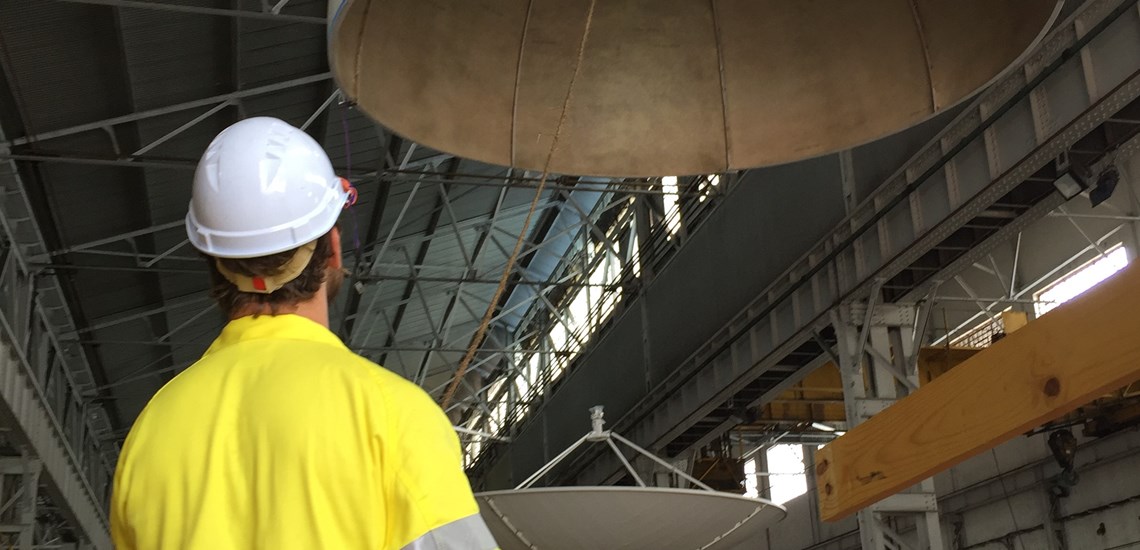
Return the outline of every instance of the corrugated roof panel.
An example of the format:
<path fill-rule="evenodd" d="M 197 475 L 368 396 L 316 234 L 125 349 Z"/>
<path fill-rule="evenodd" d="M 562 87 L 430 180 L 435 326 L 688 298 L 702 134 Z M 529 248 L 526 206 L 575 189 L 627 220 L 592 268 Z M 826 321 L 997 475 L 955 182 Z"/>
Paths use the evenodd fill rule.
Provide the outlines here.
<path fill-rule="evenodd" d="M 231 90 L 230 65 L 230 24 L 227 18 L 198 16 L 161 11 L 127 9 L 119 12 L 123 49 L 137 110 L 153 109 L 220 94 Z"/>
<path fill-rule="evenodd" d="M 440 330 L 439 324 L 442 318 L 442 312 L 451 298 L 443 293 L 430 293 L 413 289 L 408 306 L 404 309 L 404 316 L 397 331 L 397 339 L 403 339 L 408 335 L 431 335 L 433 330 Z M 426 311 L 424 306 L 425 302 L 427 306 Z"/>
<path fill-rule="evenodd" d="M 312 76 L 316 73 L 304 63 L 300 64 L 288 60 L 277 63 L 259 65 L 246 68 L 241 71 L 241 76 L 243 83 L 243 89 L 247 89 L 270 85 L 295 79 Z"/>
<path fill-rule="evenodd" d="M 393 184 L 389 196 L 383 216 L 379 234 L 384 239 L 390 233 L 406 203 L 407 208 L 394 234 L 398 238 L 422 232 L 426 229 L 436 202 L 435 191 L 428 186 L 422 184 L 418 187 L 411 183 Z"/>
<path fill-rule="evenodd" d="M 7 0 L 0 3 L 0 28 L 13 74 L 9 78 L 28 117 L 27 128 L 36 133 L 68 127 L 127 113 L 130 107 L 124 97 L 118 41 L 114 29 L 112 9 L 107 7 L 31 0 Z"/>
<path fill-rule="evenodd" d="M 525 172 L 520 171 L 501 166 L 488 164 L 464 159 L 460 166 L 461 173 L 485 176 L 492 176 L 504 178 L 509 174 L 518 177 L 522 176 Z M 540 174 L 531 173 L 529 177 L 538 177 Z"/>
<path fill-rule="evenodd" d="M 326 30 L 323 26 L 303 23 L 279 22 L 260 20 L 246 20 L 242 23 L 240 40 L 243 53 L 247 54 L 262 51 L 272 51 L 278 56 L 285 55 L 296 49 L 307 50 L 325 50 Z M 243 56 L 243 61 L 249 59 Z"/>
<path fill-rule="evenodd" d="M 330 106 L 330 117 L 324 132 L 326 136 L 324 142 L 326 150 L 333 162 L 334 166 L 347 168 L 348 160 L 345 149 L 345 128 L 348 127 L 347 138 L 349 145 L 348 152 L 351 156 L 353 172 L 365 172 L 374 170 L 379 167 L 379 161 L 385 153 L 382 149 L 384 145 L 380 137 L 382 131 L 368 119 L 350 107 L 335 104 Z"/>
<path fill-rule="evenodd" d="M 462 269 L 466 269 L 466 261 L 472 258 L 475 252 L 475 247 L 479 238 L 479 232 L 471 230 L 462 232 L 458 232 L 445 229 L 439 229 L 436 234 L 425 258 L 424 265 L 437 265 L 453 263 Z M 462 275 L 458 271 L 455 276 Z"/>
<path fill-rule="evenodd" d="M 86 166 L 71 164 L 45 164 L 40 167 L 54 212 L 53 217 L 59 227 L 59 233 L 65 245 L 83 243 L 148 226 L 145 212 L 139 212 L 137 205 L 140 181 L 132 178 L 133 169 L 98 166 Z"/>
<path fill-rule="evenodd" d="M 296 32 L 289 35 L 284 35 L 278 32 L 244 33 L 241 38 L 242 53 L 241 64 L 243 70 L 264 66 L 284 64 L 310 63 L 304 67 L 319 73 L 327 66 L 327 60 L 305 61 L 317 56 L 325 56 L 326 34 L 319 28 L 295 26 Z"/>
<path fill-rule="evenodd" d="M 278 92 L 249 98 L 244 101 L 244 106 L 247 116 L 270 116 L 282 119 L 291 124 L 298 127 L 305 123 L 327 97 L 327 83 L 319 83 L 292 88 Z"/>
<path fill-rule="evenodd" d="M 189 171 L 154 168 L 149 168 L 144 170 L 147 183 L 150 206 L 150 216 L 153 224 L 158 225 L 181 219 L 186 215 L 192 184 L 193 172 Z"/>
<path fill-rule="evenodd" d="M 159 297 L 148 291 L 148 284 L 154 274 L 135 271 L 109 271 L 82 269 L 71 272 L 67 277 L 73 281 L 77 291 L 83 299 L 83 312 L 89 321 L 95 325 L 117 319 L 123 315 L 134 313 L 154 306 Z M 118 265 L 131 264 L 120 260 L 112 262 L 90 256 L 72 255 L 75 263 L 83 265 Z M 139 336 L 140 325 L 135 325 L 135 336 Z"/>
<path fill-rule="evenodd" d="M 235 23 L 238 30 L 237 43 L 239 47 L 236 58 L 240 71 L 239 77 L 246 88 L 269 84 L 295 77 L 327 71 L 326 40 L 326 28 L 322 25 L 242 19 Z M 281 12 L 296 15 L 324 16 L 325 7 L 323 2 L 304 2 L 300 0 L 292 0 Z M 260 6 L 249 8 L 259 10 Z"/>

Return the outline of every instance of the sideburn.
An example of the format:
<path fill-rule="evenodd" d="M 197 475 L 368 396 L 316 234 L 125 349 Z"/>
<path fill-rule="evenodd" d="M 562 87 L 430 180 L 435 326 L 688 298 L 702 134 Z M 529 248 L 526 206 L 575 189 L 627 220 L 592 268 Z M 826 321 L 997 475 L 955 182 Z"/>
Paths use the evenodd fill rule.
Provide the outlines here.
<path fill-rule="evenodd" d="M 329 267 L 326 271 L 325 280 L 328 301 L 331 304 L 338 295 L 345 278 L 346 270 L 338 268 Z"/>

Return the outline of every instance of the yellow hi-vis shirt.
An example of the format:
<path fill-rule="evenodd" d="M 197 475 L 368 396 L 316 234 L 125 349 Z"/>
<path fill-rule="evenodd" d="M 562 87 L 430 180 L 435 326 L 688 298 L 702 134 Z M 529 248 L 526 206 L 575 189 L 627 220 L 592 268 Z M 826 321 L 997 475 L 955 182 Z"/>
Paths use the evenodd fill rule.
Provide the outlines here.
<path fill-rule="evenodd" d="M 462 467 L 458 438 L 441 410 L 420 388 L 348 350 L 328 329 L 300 316 L 283 315 L 240 318 L 229 323 L 202 359 L 164 386 L 141 413 L 124 444 L 115 475 L 112 503 L 112 536 L 119 550 L 458 549 L 486 550 L 496 546 L 480 516 Z"/>

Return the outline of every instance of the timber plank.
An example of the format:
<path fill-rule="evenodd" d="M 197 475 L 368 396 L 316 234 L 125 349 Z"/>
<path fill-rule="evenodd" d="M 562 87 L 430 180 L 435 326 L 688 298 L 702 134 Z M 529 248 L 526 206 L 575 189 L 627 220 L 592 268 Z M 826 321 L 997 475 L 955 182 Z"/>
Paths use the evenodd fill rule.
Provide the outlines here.
<path fill-rule="evenodd" d="M 1135 263 L 1070 303 L 1066 303 L 985 349 L 824 447 L 817 454 L 816 471 L 821 519 L 837 521 L 886 497 L 1044 423 L 1059 418 L 1086 403 L 1140 379 L 1140 262 Z"/>

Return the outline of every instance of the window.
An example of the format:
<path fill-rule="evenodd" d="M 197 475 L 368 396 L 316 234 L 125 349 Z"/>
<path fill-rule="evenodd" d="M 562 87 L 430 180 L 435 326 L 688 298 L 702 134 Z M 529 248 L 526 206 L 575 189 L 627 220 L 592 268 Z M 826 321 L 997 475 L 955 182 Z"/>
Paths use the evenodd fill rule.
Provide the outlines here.
<path fill-rule="evenodd" d="M 528 396 L 530 391 L 532 378 L 529 375 L 524 367 L 523 371 L 514 376 L 517 394 L 520 398 L 524 398 Z"/>
<path fill-rule="evenodd" d="M 751 498 L 759 498 L 759 483 L 756 475 L 757 465 L 755 458 L 745 462 L 744 466 L 745 482 L 745 488 L 746 490 L 744 496 Z"/>
<path fill-rule="evenodd" d="M 957 347 L 982 348 L 987 347 L 993 343 L 996 336 L 1005 332 L 1002 313 L 1012 310 L 1009 306 L 993 317 L 988 317 L 980 324 L 952 341 L 950 346 Z"/>
<path fill-rule="evenodd" d="M 543 387 L 559 376 L 578 353 L 589 337 L 615 309 L 621 297 L 622 257 L 608 243 L 590 241 L 578 245 L 577 251 L 584 256 L 571 260 L 576 268 L 578 259 L 582 260 L 588 273 L 577 280 L 586 283 L 566 294 L 556 307 L 557 313 L 540 332 L 542 342 L 536 342 L 537 350 L 521 350 L 521 344 L 513 344 L 512 363 L 514 367 L 492 382 L 485 393 L 487 401 L 485 409 L 474 415 L 465 427 L 497 432 L 526 413 Z M 473 442 L 466 445 L 469 466 L 476 455 L 487 446 L 485 442 Z M 606 237 L 615 241 L 623 232 L 635 234 L 631 225 L 612 227 Z M 627 224 L 631 224 L 633 216 L 629 214 Z M 637 243 L 635 238 L 631 241 L 635 248 Z M 632 257 L 636 262 L 636 248 Z"/>
<path fill-rule="evenodd" d="M 708 175 L 700 179 L 698 185 L 698 202 L 703 204 L 720 183 L 720 176 L 715 174 Z"/>
<path fill-rule="evenodd" d="M 678 232 L 681 225 L 679 201 L 679 190 L 676 176 L 668 176 L 661 179 L 662 187 L 662 197 L 664 209 L 665 225 L 667 232 L 670 237 L 675 236 Z"/>
<path fill-rule="evenodd" d="M 807 484 L 805 471 L 803 446 L 796 444 L 783 444 L 774 446 L 767 450 L 766 455 L 768 466 L 771 500 L 777 504 L 782 504 L 805 493 L 807 489 Z"/>
<path fill-rule="evenodd" d="M 637 236 L 637 228 L 635 220 L 631 220 L 629 232 L 629 243 L 630 251 L 629 256 L 632 264 L 631 273 L 636 278 L 641 278 L 641 268 L 640 255 L 639 240 Z"/>
<path fill-rule="evenodd" d="M 1036 316 L 1040 317 L 1061 304 L 1072 299 L 1098 284 L 1127 265 L 1128 260 L 1126 251 L 1121 245 L 1117 245 L 1105 254 L 1075 270 L 1034 295 Z"/>
<path fill-rule="evenodd" d="M 492 407 L 490 418 L 496 429 L 502 426 L 505 418 L 506 409 L 505 406 L 505 399 L 501 399 Z M 487 399 L 493 399 L 497 398 L 499 393 L 503 386 L 504 380 L 500 379 L 494 382 L 490 385 L 486 395 Z"/>

